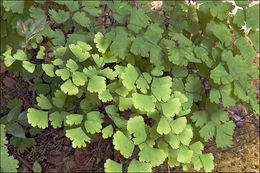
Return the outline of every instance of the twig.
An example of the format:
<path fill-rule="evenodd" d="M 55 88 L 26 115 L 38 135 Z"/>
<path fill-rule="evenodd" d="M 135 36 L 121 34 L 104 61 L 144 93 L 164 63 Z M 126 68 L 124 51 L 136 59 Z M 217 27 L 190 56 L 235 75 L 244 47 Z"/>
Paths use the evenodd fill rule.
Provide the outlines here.
<path fill-rule="evenodd" d="M 83 95 L 79 98 L 77 103 L 74 109 L 74 113 L 77 113 L 78 109 L 80 105 L 80 103 L 85 97 L 85 93 L 83 93 Z"/>
<path fill-rule="evenodd" d="M 30 171 L 33 171 L 33 167 L 28 163 L 29 162 L 23 159 L 23 158 L 18 155 L 16 156 L 18 160 L 24 164 Z"/>
<path fill-rule="evenodd" d="M 256 131 L 260 130 L 257 128 L 254 129 L 243 133 L 242 133 L 235 136 L 234 138 L 236 138 L 243 135 Z"/>

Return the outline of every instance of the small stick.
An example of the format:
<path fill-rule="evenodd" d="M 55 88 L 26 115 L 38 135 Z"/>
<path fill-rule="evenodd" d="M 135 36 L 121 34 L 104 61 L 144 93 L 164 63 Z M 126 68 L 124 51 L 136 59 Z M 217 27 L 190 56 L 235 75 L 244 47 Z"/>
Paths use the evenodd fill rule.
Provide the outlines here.
<path fill-rule="evenodd" d="M 28 163 L 29 162 L 25 160 L 21 157 L 17 155 L 17 159 L 25 165 L 29 170 L 33 171 L 33 167 Z"/>

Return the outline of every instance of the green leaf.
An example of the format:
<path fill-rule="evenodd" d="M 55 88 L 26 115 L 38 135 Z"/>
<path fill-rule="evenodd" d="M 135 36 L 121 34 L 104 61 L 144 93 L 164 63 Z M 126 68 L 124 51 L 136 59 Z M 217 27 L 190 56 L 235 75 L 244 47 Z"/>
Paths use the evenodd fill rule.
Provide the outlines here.
<path fill-rule="evenodd" d="M 107 89 L 101 93 L 98 94 L 99 99 L 103 101 L 103 102 L 112 101 L 113 99 L 112 95 L 110 93 L 109 89 Z"/>
<path fill-rule="evenodd" d="M 146 94 L 148 89 L 151 87 L 149 85 L 152 79 L 152 78 L 149 73 L 145 73 L 147 72 L 144 73 L 140 76 L 139 77 L 136 81 L 136 85 L 138 89 L 140 89 L 142 93 Z"/>
<path fill-rule="evenodd" d="M 127 124 L 127 121 L 122 117 L 118 114 L 118 111 L 116 107 L 114 106 L 116 105 L 108 105 L 110 106 L 106 106 L 105 109 L 109 117 L 114 121 L 115 125 L 119 128 L 125 128 Z"/>
<path fill-rule="evenodd" d="M 18 162 L 19 164 L 18 160 L 15 160 L 13 156 L 9 156 L 8 150 L 6 144 L 8 144 L 8 142 L 6 138 L 6 132 L 5 125 L 1 124 L 0 125 L 0 139 L 1 137 L 0 144 L 1 149 L 0 158 L 0 165 L 1 171 L 6 172 L 17 172 L 17 168 L 19 167 Z"/>
<path fill-rule="evenodd" d="M 133 103 L 132 102 L 132 98 L 128 98 L 122 97 L 120 95 L 119 100 L 119 110 L 122 111 L 126 110 L 131 108 Z"/>
<path fill-rule="evenodd" d="M 237 25 L 238 27 L 242 27 L 244 25 L 245 21 L 245 17 L 244 10 L 238 9 L 233 19 L 233 23 Z"/>
<path fill-rule="evenodd" d="M 196 111 L 196 113 L 195 111 L 191 117 L 191 119 L 193 122 L 197 122 L 195 124 L 196 127 L 201 127 L 208 122 L 209 119 L 208 114 L 206 111 Z"/>
<path fill-rule="evenodd" d="M 99 55 L 97 54 L 92 54 L 92 57 L 94 61 L 99 68 L 102 68 L 104 65 L 104 58 L 103 57 L 99 57 Z"/>
<path fill-rule="evenodd" d="M 129 173 L 134 172 L 140 172 L 138 173 L 143 172 L 152 172 L 152 168 L 151 164 L 143 162 L 138 161 L 134 159 L 130 162 L 130 163 L 127 170 L 128 170 Z"/>
<path fill-rule="evenodd" d="M 66 5 L 66 6 L 69 10 L 73 12 L 78 10 L 80 6 L 79 7 L 79 2 L 75 1 L 65 1 L 67 0 L 63 1 L 58 0 L 54 1 L 57 3 Z"/>
<path fill-rule="evenodd" d="M 133 94 L 132 95 L 132 101 L 133 103 L 135 108 L 140 110 L 143 111 L 150 112 L 154 112 L 155 110 L 154 98 L 151 96 L 135 93 Z"/>
<path fill-rule="evenodd" d="M 28 121 L 33 127 L 37 127 L 36 126 L 43 129 L 48 127 L 48 112 L 44 111 L 41 111 L 33 108 L 29 108 L 28 111 L 27 115 L 28 119 Z"/>
<path fill-rule="evenodd" d="M 96 48 L 97 47 L 99 52 L 103 54 L 105 53 L 107 49 L 110 44 L 110 41 L 107 41 L 102 33 L 99 32 L 95 35 L 94 42 L 96 44 Z"/>
<path fill-rule="evenodd" d="M 41 95 L 36 98 L 38 104 L 37 105 L 41 107 L 43 109 L 51 109 L 52 107 L 52 105 L 47 97 L 42 94 L 39 94 Z"/>
<path fill-rule="evenodd" d="M 56 96 L 52 97 L 52 101 L 53 105 L 54 105 L 59 108 L 62 108 L 64 105 L 67 97 L 68 96 L 61 91 L 60 90 L 56 90 L 54 94 Z"/>
<path fill-rule="evenodd" d="M 256 92 L 256 87 L 251 87 L 249 93 L 248 93 L 250 100 L 249 98 L 250 104 L 254 110 L 255 111 L 258 113 L 259 113 L 259 108 L 258 99 L 256 98 L 256 94 L 257 90 Z"/>
<path fill-rule="evenodd" d="M 57 23 L 64 23 L 69 19 L 70 15 L 70 13 L 68 12 L 63 11 L 65 10 L 58 10 L 58 13 L 57 11 L 53 9 L 49 9 L 49 14 L 51 15 L 51 19 L 55 21 Z"/>
<path fill-rule="evenodd" d="M 142 143 L 146 140 L 147 136 L 145 129 L 145 125 L 144 120 L 142 116 L 134 116 L 136 117 L 130 118 L 127 122 L 127 129 L 129 132 L 129 133 L 134 135 L 133 141 L 135 142 L 133 143 L 137 145 Z"/>
<path fill-rule="evenodd" d="M 217 67 L 212 70 L 211 71 L 210 78 L 212 78 L 213 79 L 215 83 L 220 84 L 224 84 L 224 85 L 229 83 L 233 81 L 232 77 L 227 72 L 222 64 L 219 64 Z"/>
<path fill-rule="evenodd" d="M 85 127 L 86 131 L 90 133 L 91 134 L 102 132 L 101 131 L 103 120 L 101 118 L 104 116 L 97 111 L 93 111 L 88 113 L 87 114 L 87 121 L 86 119 L 84 126 L 85 124 Z"/>
<path fill-rule="evenodd" d="M 52 65 L 58 66 L 63 65 L 63 60 L 62 60 L 59 58 L 55 59 L 52 63 L 54 64 Z"/>
<path fill-rule="evenodd" d="M 256 30 L 258 28 L 259 30 L 259 4 L 255 5 L 246 9 L 246 23 L 248 28 L 250 27 L 253 29 L 251 30 Z"/>
<path fill-rule="evenodd" d="M 65 135 L 72 140 L 72 144 L 73 148 L 82 147 L 86 147 L 86 142 L 90 142 L 91 139 L 87 136 L 81 128 L 82 127 L 77 127 L 79 128 L 68 129 L 67 128 L 66 133 Z"/>
<path fill-rule="evenodd" d="M 54 51 L 55 58 L 56 57 L 62 58 L 64 55 L 67 49 L 67 47 L 66 47 L 61 46 L 59 47 L 55 50 Z"/>
<path fill-rule="evenodd" d="M 197 142 L 196 142 L 189 146 L 189 147 L 193 152 L 194 153 L 199 154 L 197 155 L 201 155 L 204 148 L 203 144 L 199 141 Z"/>
<path fill-rule="evenodd" d="M 226 46 L 231 45 L 229 44 L 233 44 L 232 43 L 231 37 L 232 35 L 229 28 L 224 24 L 222 23 L 217 23 L 213 21 L 211 21 L 208 25 L 207 23 L 206 31 L 210 33 L 213 33 L 221 42 L 225 43 Z"/>
<path fill-rule="evenodd" d="M 73 44 L 70 44 L 69 47 L 73 54 L 78 58 L 79 62 L 82 62 L 86 60 L 90 57 L 89 51 L 92 49 L 91 46 L 81 41 L 77 41 L 77 45 Z"/>
<path fill-rule="evenodd" d="M 214 103 L 219 104 L 220 102 L 220 100 L 219 100 L 221 97 L 219 90 L 218 90 L 214 88 L 213 87 L 210 91 L 210 97 L 209 97 L 211 102 Z"/>
<path fill-rule="evenodd" d="M 177 161 L 181 162 L 182 163 L 190 163 L 193 155 L 193 151 L 191 150 L 181 149 L 178 154 Z"/>
<path fill-rule="evenodd" d="M 221 88 L 220 93 L 222 97 L 223 106 L 225 107 L 234 106 L 235 106 L 236 102 L 236 100 L 231 96 L 232 90 L 232 89 L 231 85 L 226 85 L 222 87 Z"/>
<path fill-rule="evenodd" d="M 171 118 L 173 117 L 181 111 L 181 103 L 179 98 L 172 98 L 174 99 L 170 99 L 166 102 L 161 104 L 163 113 L 167 118 Z"/>
<path fill-rule="evenodd" d="M 42 68 L 48 76 L 53 77 L 55 76 L 54 71 L 53 72 L 54 68 L 54 65 L 50 64 L 42 64 Z"/>
<path fill-rule="evenodd" d="M 171 131 L 171 129 L 168 119 L 166 119 L 163 115 L 160 119 L 160 120 L 157 127 L 157 132 L 162 135 L 167 134 Z"/>
<path fill-rule="evenodd" d="M 69 79 L 70 75 L 70 72 L 66 69 L 59 69 L 55 71 L 56 75 L 62 78 L 62 80 L 66 80 Z"/>
<path fill-rule="evenodd" d="M 91 93 L 95 92 L 101 93 L 106 90 L 106 84 L 105 80 L 107 80 L 103 77 L 95 75 L 96 76 L 92 76 L 89 81 L 87 89 L 91 92 L 93 92 Z"/>
<path fill-rule="evenodd" d="M 72 76 L 72 79 L 73 83 L 77 86 L 84 86 L 87 81 L 87 76 L 82 72 L 74 72 Z"/>
<path fill-rule="evenodd" d="M 122 164 L 120 164 L 110 159 L 107 159 L 104 165 L 104 168 L 106 173 L 113 172 L 122 172 L 123 168 L 122 170 Z"/>
<path fill-rule="evenodd" d="M 237 39 L 236 44 L 240 52 L 244 59 L 248 61 L 249 62 L 251 62 L 256 56 L 257 55 L 254 49 L 249 45 L 247 40 L 243 37 L 239 39 Z M 243 69 L 247 69 L 245 67 L 246 64 L 240 64 L 246 62 L 243 62 L 241 57 L 237 56 L 233 57 L 230 51 L 228 52 L 224 52 L 223 54 L 223 58 L 227 53 L 226 61 L 229 62 L 229 67 L 234 67 L 238 65 L 243 67 Z M 240 72 L 241 68 L 235 68 L 235 70 Z M 232 61 L 228 61 L 231 59 L 232 56 Z M 247 73 L 243 73 L 244 75 Z M 229 69 L 232 70 L 232 68 Z M 235 62 L 234 60 L 235 58 Z M 232 63 L 234 64 L 231 64 Z"/>
<path fill-rule="evenodd" d="M 159 102 L 160 101 L 166 102 L 170 98 L 172 82 L 172 78 L 168 76 L 167 77 L 155 78 L 153 78 L 153 81 L 151 86 L 151 90 L 153 94 L 156 98 Z"/>
<path fill-rule="evenodd" d="M 157 44 L 158 41 L 162 38 L 162 34 L 164 31 L 165 30 L 161 29 L 157 23 L 153 23 L 155 24 L 150 24 L 147 29 L 145 33 L 144 32 L 144 37 L 146 40 L 155 44 Z"/>
<path fill-rule="evenodd" d="M 21 125 L 17 123 L 12 123 L 12 124 L 7 126 L 7 129 L 8 133 L 9 133 L 14 136 L 21 138 L 26 138 L 24 131 Z"/>
<path fill-rule="evenodd" d="M 44 46 L 40 46 L 40 49 L 37 54 L 36 58 L 39 59 L 44 59 L 44 54 L 45 56 L 44 50 L 45 52 L 45 47 Z"/>
<path fill-rule="evenodd" d="M 213 63 L 212 59 L 209 58 L 208 53 L 208 52 L 204 46 L 196 46 L 194 49 L 194 51 L 196 55 L 196 57 L 200 59 L 204 62 L 205 62 L 208 67 L 212 67 Z"/>
<path fill-rule="evenodd" d="M 173 63 L 174 64 L 182 66 L 187 66 L 188 64 L 188 60 L 186 59 L 188 56 L 192 56 L 190 54 L 192 53 L 190 49 L 189 51 L 189 48 L 185 48 L 179 47 L 180 48 L 172 47 L 174 48 L 170 47 L 167 47 L 168 51 L 168 57 L 169 61 Z"/>
<path fill-rule="evenodd" d="M 27 149 L 31 148 L 31 147 L 36 145 L 36 142 L 34 138 L 18 138 L 13 136 L 13 137 L 10 138 L 10 144 L 14 145 L 12 146 L 18 147 L 18 149 L 20 153 L 24 153 Z"/>
<path fill-rule="evenodd" d="M 148 43 L 144 41 L 146 40 L 143 39 L 143 37 L 137 35 L 135 39 L 132 44 L 130 51 L 135 55 L 141 55 L 143 57 L 148 57 L 149 55 L 149 50 L 150 48 Z"/>
<path fill-rule="evenodd" d="M 130 20 L 130 24 L 128 24 L 128 28 L 136 33 L 138 33 L 141 28 L 145 27 L 149 24 L 148 19 L 149 21 L 149 18 L 145 13 L 142 8 L 132 8 L 132 10 Z"/>
<path fill-rule="evenodd" d="M 17 51 L 13 56 L 16 60 L 23 61 L 27 60 L 27 57 L 23 50 L 18 49 Z"/>
<path fill-rule="evenodd" d="M 23 61 L 22 65 L 29 73 L 33 73 L 35 69 L 36 65 L 28 61 Z"/>
<path fill-rule="evenodd" d="M 15 61 L 15 58 L 12 57 L 11 54 L 12 49 L 10 47 L 4 54 L 3 52 L 4 60 L 6 67 L 10 67 Z"/>
<path fill-rule="evenodd" d="M 178 43 L 179 45 L 183 47 L 188 46 L 192 46 L 192 44 L 191 40 L 190 40 L 182 34 L 180 33 L 170 33 L 169 35 L 173 37 L 173 39 L 175 39 Z"/>
<path fill-rule="evenodd" d="M 49 119 L 51 121 L 51 125 L 55 128 L 58 128 L 62 126 L 62 123 L 65 119 L 67 115 L 67 113 L 65 112 L 60 112 L 56 111 L 52 113 L 51 112 Z"/>
<path fill-rule="evenodd" d="M 206 172 L 211 172 L 214 168 L 214 164 L 213 162 L 214 158 L 212 154 L 213 153 L 208 153 L 210 154 L 204 154 L 200 156 L 204 169 Z"/>
<path fill-rule="evenodd" d="M 7 121 L 10 122 L 16 119 L 18 118 L 16 117 L 20 114 L 21 106 L 22 105 L 14 105 L 14 106 L 9 112 L 7 115 Z"/>
<path fill-rule="evenodd" d="M 230 146 L 233 144 L 232 140 L 232 136 L 234 132 L 235 124 L 231 121 L 229 121 L 225 123 L 217 126 L 216 137 L 216 141 L 217 147 L 222 147 L 222 148 Z"/>
<path fill-rule="evenodd" d="M 80 12 L 78 11 L 73 15 L 72 19 L 79 24 L 84 27 L 88 27 L 90 24 L 90 19 L 87 17 L 85 12 Z"/>
<path fill-rule="evenodd" d="M 259 31 L 250 31 L 250 34 L 249 32 L 248 36 L 252 42 L 256 50 L 259 50 L 260 48 L 259 41 L 260 43 L 259 38 Z"/>
<path fill-rule="evenodd" d="M 134 85 L 139 75 L 135 68 L 135 67 L 130 64 L 128 64 L 127 67 L 121 77 L 122 77 L 123 81 L 122 82 L 125 87 L 129 90 L 131 90 L 135 87 Z"/>
<path fill-rule="evenodd" d="M 67 62 L 66 67 L 68 67 L 69 68 L 71 72 L 75 72 L 78 68 L 78 67 L 77 63 L 72 59 L 69 59 Z"/>
<path fill-rule="evenodd" d="M 40 8 L 37 8 L 33 6 L 32 5 L 29 9 L 30 15 L 32 18 L 44 21 L 45 19 L 46 21 L 46 16 L 44 11 Z"/>
<path fill-rule="evenodd" d="M 210 11 L 213 17 L 217 17 L 219 20 L 223 20 L 227 18 L 228 17 L 228 13 L 231 13 L 233 8 L 235 7 L 230 3 L 224 2 L 226 3 L 220 3 L 216 2 L 213 4 L 211 3 L 213 2 L 208 2 L 212 4 L 212 8 L 211 6 L 210 9 Z"/>
<path fill-rule="evenodd" d="M 73 84 L 71 80 L 70 79 L 68 80 L 64 83 L 60 86 L 62 87 L 60 87 L 63 92 L 69 95 L 74 95 L 78 94 L 79 91 L 77 87 Z"/>
<path fill-rule="evenodd" d="M 163 61 L 162 56 L 162 50 L 160 46 L 154 45 L 150 45 L 150 62 L 156 66 L 158 66 L 162 65 Z"/>
<path fill-rule="evenodd" d="M 199 170 L 203 167 L 200 157 L 197 155 L 193 155 L 192 160 L 193 165 L 195 170 L 197 171 L 201 171 Z"/>
<path fill-rule="evenodd" d="M 185 89 L 185 90 L 189 92 L 194 93 L 198 92 L 201 88 L 201 82 L 199 77 L 194 75 L 190 75 L 186 78 Z"/>
<path fill-rule="evenodd" d="M 53 33 L 53 39 L 51 40 L 54 45 L 57 46 L 63 46 L 65 43 L 65 38 L 64 34 L 61 29 L 55 29 L 55 31 Z"/>
<path fill-rule="evenodd" d="M 41 166 L 38 162 L 34 162 L 33 167 L 33 171 L 36 172 L 42 172 L 42 170 Z"/>
<path fill-rule="evenodd" d="M 5 11 L 12 11 L 14 13 L 22 14 L 24 9 L 24 1 L 20 1 L 20 0 L 18 1 L 4 1 L 2 2 L 5 9 Z M 17 171 L 12 171 L 15 172 Z"/>
<path fill-rule="evenodd" d="M 113 143 L 115 147 L 115 149 L 120 151 L 120 152 L 125 158 L 129 158 L 132 154 L 134 149 L 134 145 L 132 141 L 120 131 L 117 131 L 114 135 Z"/>
<path fill-rule="evenodd" d="M 242 86 L 239 84 L 240 83 L 235 81 L 234 84 L 234 94 L 239 98 L 244 101 L 247 101 L 248 100 L 248 96 L 247 96 L 245 91 L 243 87 L 242 89 Z"/>
<path fill-rule="evenodd" d="M 102 137 L 105 139 L 112 136 L 113 134 L 113 129 L 112 125 L 109 125 L 105 127 L 102 131 Z"/>
<path fill-rule="evenodd" d="M 164 138 L 170 145 L 172 149 L 178 149 L 180 144 L 180 141 L 178 136 L 170 132 L 169 134 L 164 137 Z"/>
<path fill-rule="evenodd" d="M 203 137 L 206 142 L 208 142 L 210 138 L 213 138 L 211 137 L 215 136 L 215 127 L 214 123 L 210 121 L 211 122 L 209 122 L 204 126 L 203 126 L 199 132 L 201 137 Z"/>
<path fill-rule="evenodd" d="M 76 125 L 81 124 L 81 123 L 83 119 L 83 115 L 79 114 L 69 114 L 71 115 L 67 115 L 66 118 L 66 123 L 71 126 L 74 124 Z"/>
<path fill-rule="evenodd" d="M 189 124 L 187 125 L 186 125 L 185 129 L 178 135 L 179 137 L 180 142 L 184 145 L 189 146 L 189 142 L 190 143 L 193 136 L 193 130 L 190 124 Z"/>
<path fill-rule="evenodd" d="M 111 52 L 116 56 L 117 56 L 122 59 L 126 58 L 125 57 L 128 52 L 128 48 L 131 42 L 129 36 L 128 38 L 128 34 L 125 28 L 123 27 L 116 27 L 115 32 L 116 30 L 116 35 L 114 40 L 110 47 Z"/>
<path fill-rule="evenodd" d="M 187 121 L 186 117 L 181 117 L 175 120 L 172 120 L 170 123 L 172 131 L 176 134 L 178 134 L 182 132 L 186 126 L 187 125 Z"/>
<path fill-rule="evenodd" d="M 143 162 L 146 162 L 150 163 L 153 167 L 158 166 L 163 163 L 167 156 L 166 155 L 162 149 L 153 148 L 148 145 L 145 144 L 143 148 L 141 150 L 138 155 L 139 155 L 139 160 Z"/>

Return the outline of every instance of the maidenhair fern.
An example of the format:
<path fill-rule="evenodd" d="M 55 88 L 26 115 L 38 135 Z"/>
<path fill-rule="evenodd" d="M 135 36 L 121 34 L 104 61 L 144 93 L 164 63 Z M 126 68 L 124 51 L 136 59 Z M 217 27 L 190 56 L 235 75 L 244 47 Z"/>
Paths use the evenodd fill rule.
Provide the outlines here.
<path fill-rule="evenodd" d="M 227 147 L 232 145 L 232 137 L 235 126 L 221 106 L 227 108 L 234 105 L 238 102 L 245 103 L 252 111 L 259 112 L 259 107 L 256 97 L 256 88 L 250 85 L 253 78 L 257 78 L 258 72 L 253 60 L 258 49 L 259 17 L 256 9 L 260 5 L 249 6 L 249 2 L 242 3 L 243 10 L 238 10 L 234 17 L 228 14 L 234 9 L 234 4 L 227 2 L 196 1 L 195 5 L 186 2 L 163 1 L 161 11 L 151 11 L 149 3 L 140 1 L 141 9 L 130 2 L 112 1 L 55 1 L 63 8 L 43 10 L 36 3 L 44 4 L 49 2 L 16 3 L 4 1 L 3 5 L 6 15 L 2 16 L 7 22 L 7 27 L 15 28 L 16 23 L 27 26 L 19 29 L 20 35 L 24 35 L 24 46 L 16 48 L 18 43 L 9 42 L 11 38 L 7 37 L 2 56 L 7 69 L 28 80 L 38 83 L 43 86 L 36 88 L 36 104 L 31 106 L 27 111 L 28 122 L 34 127 L 45 129 L 50 125 L 54 128 L 64 127 L 65 134 L 72 142 L 73 148 L 86 147 L 86 142 L 90 142 L 95 134 L 101 133 L 103 138 L 112 138 L 114 149 L 119 151 L 122 156 L 130 161 L 128 165 L 107 159 L 104 165 L 105 172 L 123 172 L 123 168 L 129 172 L 151 172 L 153 167 L 166 163 L 171 167 L 180 166 L 187 172 L 192 164 L 195 170 L 204 169 L 207 173 L 214 169 L 213 154 L 204 154 L 203 142 L 214 141 L 218 147 Z M 26 16 L 16 18 L 9 22 L 9 15 L 22 14 Z M 242 30 L 243 25 L 251 29 L 247 38 Z M 104 6 L 110 11 L 105 13 L 100 6 Z M 49 22 L 56 23 L 57 28 L 48 25 Z M 123 111 L 129 111 L 130 115 L 125 116 Z M 101 24 L 100 19 L 107 19 Z M 247 43 L 250 38 L 252 44 Z M 3 158 L 10 158 L 7 154 Z"/>
<path fill-rule="evenodd" d="M 0 170 L 4 172 L 16 172 L 18 167 L 19 167 L 18 162 L 18 160 L 15 160 L 13 156 L 9 156 L 8 150 L 6 145 L 8 142 L 6 138 L 6 129 L 5 125 L 0 124 L 1 137 L 1 149 L 0 166 Z"/>

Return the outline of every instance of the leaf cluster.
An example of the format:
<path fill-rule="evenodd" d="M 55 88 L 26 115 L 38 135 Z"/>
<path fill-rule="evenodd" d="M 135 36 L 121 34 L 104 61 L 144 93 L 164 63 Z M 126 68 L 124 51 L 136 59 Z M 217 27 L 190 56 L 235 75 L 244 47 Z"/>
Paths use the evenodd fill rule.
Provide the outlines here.
<path fill-rule="evenodd" d="M 5 38 L 5 48 L 2 55 L 5 64 L 9 71 L 16 72 L 25 79 L 35 83 L 36 99 L 37 103 L 27 110 L 28 121 L 31 126 L 43 129 L 47 128 L 50 123 L 53 128 L 65 127 L 65 134 L 72 142 L 73 147 L 85 147 L 97 133 L 102 133 L 103 138 L 112 138 L 114 149 L 119 151 L 122 156 L 131 162 L 127 165 L 108 159 L 104 166 L 106 172 L 122 172 L 124 167 L 129 172 L 151 172 L 152 168 L 165 162 L 172 167 L 181 165 L 184 171 L 188 171 L 191 165 L 198 171 L 202 168 L 207 172 L 213 171 L 214 167 L 212 154 L 203 154 L 204 147 L 202 143 L 210 140 L 215 141 L 218 147 L 232 146 L 232 137 L 235 126 L 226 113 L 221 107 L 228 108 L 240 102 L 248 106 L 251 110 L 259 113 L 259 106 L 256 96 L 256 88 L 251 85 L 251 80 L 257 78 L 258 73 L 256 65 L 253 61 L 259 48 L 259 30 L 257 5 L 251 7 L 248 2 L 236 4 L 244 9 L 239 11 L 233 16 L 228 15 L 235 8 L 232 3 L 226 2 L 204 1 L 193 4 L 182 1 L 164 1 L 160 12 L 151 10 L 149 3 L 140 1 L 141 9 L 131 2 L 117 1 L 55 1 L 57 7 L 46 10 L 42 7 L 50 2 L 33 2 L 30 6 L 26 3 L 18 3 L 13 6 L 12 2 L 4 1 L 2 5 L 5 11 L 3 18 L 7 21 L 7 28 L 18 31 L 23 39 L 22 46 L 11 42 L 9 37 Z M 244 25 L 250 29 L 247 37 L 241 29 Z M 16 16 L 24 13 L 23 19 L 17 18 L 10 20 L 11 16 Z M 129 116 L 125 116 L 125 111 L 131 112 Z M 137 157 L 133 153 L 137 148 L 138 152 Z M 252 40 L 250 45 L 247 40 Z"/>

